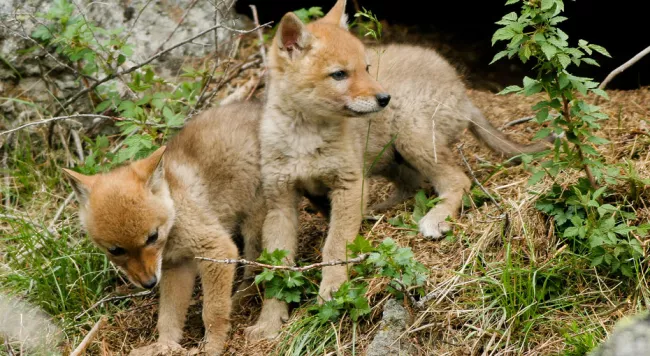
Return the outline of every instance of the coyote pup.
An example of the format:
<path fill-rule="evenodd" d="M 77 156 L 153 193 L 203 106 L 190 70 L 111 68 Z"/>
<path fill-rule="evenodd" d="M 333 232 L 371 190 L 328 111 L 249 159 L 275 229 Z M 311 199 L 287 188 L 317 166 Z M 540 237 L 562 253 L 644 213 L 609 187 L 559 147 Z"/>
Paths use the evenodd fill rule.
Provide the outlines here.
<path fill-rule="evenodd" d="M 88 176 L 65 169 L 79 202 L 81 222 L 94 242 L 107 253 L 109 259 L 123 271 L 134 284 L 150 289 L 160 283 L 160 303 L 158 323 L 159 340 L 156 344 L 143 348 L 157 351 L 178 349 L 196 275 L 200 275 L 204 294 L 203 317 L 206 333 L 206 350 L 209 355 L 221 353 L 230 326 L 231 296 L 235 266 L 195 260 L 196 255 L 217 259 L 238 258 L 238 250 L 231 236 L 239 225 L 244 238 L 246 258 L 255 260 L 265 211 L 260 186 L 258 131 L 261 104 L 239 103 L 210 110 L 189 121 L 166 147 L 161 147 L 148 157 L 115 169 L 107 173 Z"/>
<path fill-rule="evenodd" d="M 371 174 L 386 176 L 396 185 L 396 195 L 376 208 L 386 208 L 409 197 L 424 183 L 431 184 L 443 200 L 421 219 L 419 229 L 425 237 L 440 238 L 450 227 L 445 218 L 457 215 L 464 191 L 470 187 L 470 180 L 455 162 L 449 146 L 467 128 L 494 150 L 509 155 L 542 150 L 546 144 L 524 146 L 510 141 L 487 121 L 466 95 L 466 89 L 451 66 L 434 51 L 411 46 L 393 45 L 366 51 L 361 41 L 347 31 L 346 0 L 339 0 L 325 17 L 306 26 L 291 12 L 282 18 L 269 52 L 269 77 L 267 101 L 261 123 L 260 136 L 263 184 L 268 210 L 263 229 L 263 244 L 268 250 L 281 249 L 296 251 L 297 201 L 304 194 L 317 205 L 325 197 L 331 207 L 329 232 L 322 251 L 323 260 L 346 259 L 346 246 L 359 232 L 365 195 L 362 188 L 365 167 L 373 167 Z M 257 324 L 246 329 L 251 339 L 275 336 L 288 312 L 285 303 L 266 299 Z M 347 279 L 345 266 L 324 267 L 319 293 L 324 300 Z"/>

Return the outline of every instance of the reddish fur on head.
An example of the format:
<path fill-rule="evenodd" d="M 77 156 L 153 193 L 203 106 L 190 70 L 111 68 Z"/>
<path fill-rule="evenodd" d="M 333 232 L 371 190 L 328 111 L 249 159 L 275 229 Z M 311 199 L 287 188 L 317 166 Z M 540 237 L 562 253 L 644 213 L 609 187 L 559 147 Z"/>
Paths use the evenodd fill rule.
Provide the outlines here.
<path fill-rule="evenodd" d="M 125 271 L 131 281 L 141 286 L 160 277 L 162 250 L 174 219 L 174 208 L 164 176 L 162 156 L 166 147 L 162 147 L 148 157 L 115 169 L 107 173 L 88 176 L 64 169 L 73 187 L 80 205 L 80 216 L 82 224 L 94 242 L 105 251 L 112 262 Z M 153 243 L 151 237 L 157 232 L 157 238 Z"/>
<path fill-rule="evenodd" d="M 275 90 L 281 91 L 278 96 L 288 98 L 297 109 L 308 111 L 318 116 L 329 117 L 341 117 L 356 116 L 380 110 L 384 107 L 378 104 L 378 95 L 387 95 L 379 83 L 368 72 L 368 64 L 365 49 L 360 40 L 347 31 L 345 8 L 345 0 L 339 0 L 325 17 L 308 25 L 303 24 L 294 13 L 287 13 L 282 19 L 270 50 L 271 79 Z M 335 72 L 344 72 L 344 77 L 339 76 Z"/>

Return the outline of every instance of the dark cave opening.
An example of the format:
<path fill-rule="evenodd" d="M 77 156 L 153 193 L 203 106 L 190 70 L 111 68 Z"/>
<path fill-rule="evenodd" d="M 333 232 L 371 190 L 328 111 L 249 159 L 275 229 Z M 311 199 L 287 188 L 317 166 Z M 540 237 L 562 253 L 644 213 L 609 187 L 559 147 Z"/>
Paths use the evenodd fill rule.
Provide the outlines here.
<path fill-rule="evenodd" d="M 358 6 L 372 11 L 381 20 L 387 22 L 389 31 L 394 27 L 400 31 L 389 38 L 396 41 L 416 43 L 433 46 L 459 68 L 471 86 L 491 90 L 497 90 L 508 85 L 521 83 L 522 76 L 530 73 L 530 68 L 524 65 L 517 59 L 505 60 L 489 65 L 494 55 L 506 45 L 502 41 L 491 47 L 491 36 L 498 27 L 495 22 L 508 12 L 520 10 L 518 5 L 504 6 L 505 1 L 454 1 L 433 3 L 357 0 Z M 647 15 L 640 1 L 621 1 L 615 2 L 600 0 L 565 0 L 565 16 L 570 19 L 558 26 L 570 36 L 569 41 L 574 46 L 580 38 L 603 46 L 611 53 L 612 58 L 596 55 L 592 56 L 600 63 L 600 67 L 584 65 L 570 69 L 573 74 L 593 78 L 599 82 L 603 81 L 607 74 L 645 48 L 650 45 Z M 335 0 L 286 0 L 280 1 L 258 0 L 237 0 L 236 11 L 249 16 L 251 4 L 256 4 L 261 22 L 273 21 L 277 23 L 285 12 L 319 5 L 325 12 L 334 4 Z M 646 56 L 632 67 L 620 74 L 608 85 L 608 89 L 634 89 L 650 85 L 650 56 Z M 347 8 L 349 15 L 355 12 L 355 1 L 348 1 Z"/>

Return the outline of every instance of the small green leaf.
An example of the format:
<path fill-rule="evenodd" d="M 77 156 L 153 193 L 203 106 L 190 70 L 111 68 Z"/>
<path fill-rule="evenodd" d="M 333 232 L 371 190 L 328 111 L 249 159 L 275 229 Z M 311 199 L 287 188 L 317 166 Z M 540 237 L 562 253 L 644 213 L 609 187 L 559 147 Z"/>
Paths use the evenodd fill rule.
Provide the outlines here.
<path fill-rule="evenodd" d="M 608 95 L 604 90 L 597 88 L 592 89 L 590 90 L 597 95 L 598 95 L 608 100 L 609 100 L 609 96 Z"/>
<path fill-rule="evenodd" d="M 508 55 L 509 51 L 505 50 L 497 53 L 489 64 L 492 64 L 502 58 Z"/>
<path fill-rule="evenodd" d="M 546 56 L 549 61 L 558 51 L 556 47 L 551 44 L 547 42 L 542 42 L 540 46 L 542 51 Z"/>
<path fill-rule="evenodd" d="M 541 3 L 541 10 L 545 11 L 551 9 L 555 3 L 555 0 L 542 0 Z"/>
<path fill-rule="evenodd" d="M 607 57 L 610 57 L 611 59 L 611 56 L 607 50 L 603 47 L 598 45 L 593 44 L 589 44 L 588 47 L 601 54 Z"/>
<path fill-rule="evenodd" d="M 545 175 L 546 174 L 545 171 L 541 170 L 536 172 L 529 178 L 527 185 L 531 186 L 539 182 Z"/>
<path fill-rule="evenodd" d="M 516 85 L 511 85 L 505 88 L 496 95 L 504 95 L 515 92 L 521 92 L 522 90 L 522 88 Z"/>
<path fill-rule="evenodd" d="M 558 53 L 556 57 L 562 66 L 563 68 L 567 68 L 571 61 L 570 57 L 565 54 L 561 53 Z"/>

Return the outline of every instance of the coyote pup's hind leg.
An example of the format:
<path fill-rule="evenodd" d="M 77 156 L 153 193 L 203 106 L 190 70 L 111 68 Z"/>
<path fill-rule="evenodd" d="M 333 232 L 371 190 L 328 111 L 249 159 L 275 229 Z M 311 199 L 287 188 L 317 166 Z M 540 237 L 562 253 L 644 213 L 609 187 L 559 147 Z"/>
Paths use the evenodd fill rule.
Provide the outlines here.
<path fill-rule="evenodd" d="M 436 151 L 434 156 L 433 144 L 430 139 L 418 142 L 429 142 L 429 145 L 420 145 L 413 143 L 419 141 L 405 140 L 396 142 L 396 148 L 405 159 L 423 175 L 430 180 L 438 195 L 442 200 L 419 221 L 419 230 L 427 238 L 440 239 L 451 227 L 447 221 L 447 217 L 456 217 L 462 203 L 462 197 L 465 191 L 469 190 L 471 184 L 469 179 L 461 168 L 453 163 L 453 155 L 447 146 L 436 145 Z"/>

